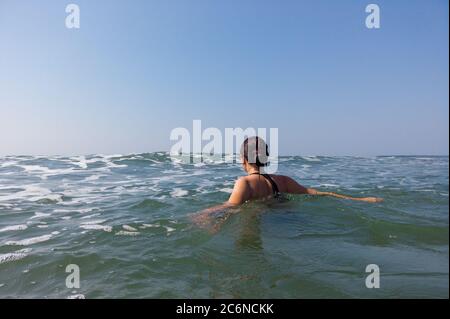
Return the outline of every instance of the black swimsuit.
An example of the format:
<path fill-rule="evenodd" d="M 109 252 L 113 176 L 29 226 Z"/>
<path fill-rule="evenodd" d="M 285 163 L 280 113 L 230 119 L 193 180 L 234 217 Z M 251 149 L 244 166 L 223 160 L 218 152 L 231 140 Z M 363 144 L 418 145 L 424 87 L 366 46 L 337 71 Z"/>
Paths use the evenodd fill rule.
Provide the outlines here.
<path fill-rule="evenodd" d="M 278 198 L 280 195 L 280 193 L 277 185 L 275 181 L 271 178 L 269 174 L 260 174 L 259 172 L 257 173 L 253 173 L 249 175 L 260 175 L 264 177 L 269 181 L 272 186 L 273 194 L 274 198 Z"/>

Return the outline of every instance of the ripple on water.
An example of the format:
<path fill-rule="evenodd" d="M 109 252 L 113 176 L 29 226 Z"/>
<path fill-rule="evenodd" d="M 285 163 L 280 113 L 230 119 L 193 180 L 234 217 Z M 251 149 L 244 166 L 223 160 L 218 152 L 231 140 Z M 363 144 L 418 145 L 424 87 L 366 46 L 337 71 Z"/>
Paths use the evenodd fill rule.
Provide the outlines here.
<path fill-rule="evenodd" d="M 166 203 L 153 199 L 145 199 L 134 205 L 130 208 L 135 209 L 150 209 L 157 210 L 169 207 L 171 206 L 170 204 Z"/>
<path fill-rule="evenodd" d="M 12 241 L 8 241 L 5 243 L 6 245 L 21 246 L 26 246 L 35 244 L 43 242 L 50 240 L 53 236 L 52 234 L 48 234 L 46 235 L 45 235 L 29 238 L 21 240 Z"/>
<path fill-rule="evenodd" d="M 19 250 L 12 253 L 0 254 L 0 264 L 20 260 L 28 256 L 28 253 L 32 251 L 31 250 L 30 248 L 26 248 L 26 249 Z"/>
<path fill-rule="evenodd" d="M 19 224 L 21 225 L 17 225 L 7 226 L 0 229 L 0 233 L 3 232 L 15 231 L 24 230 L 28 228 L 28 226 L 24 224 Z"/>

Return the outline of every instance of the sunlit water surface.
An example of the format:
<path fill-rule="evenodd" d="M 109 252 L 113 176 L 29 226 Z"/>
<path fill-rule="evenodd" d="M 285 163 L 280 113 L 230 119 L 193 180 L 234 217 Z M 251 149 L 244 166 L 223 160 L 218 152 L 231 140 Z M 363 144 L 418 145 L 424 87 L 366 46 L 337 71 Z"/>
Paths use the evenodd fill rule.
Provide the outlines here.
<path fill-rule="evenodd" d="M 292 176 L 306 186 L 358 196 L 376 196 L 385 198 L 384 203 L 372 204 L 328 198 L 292 196 L 285 202 L 255 202 L 244 205 L 239 212 L 226 219 L 217 233 L 211 233 L 193 226 L 189 214 L 226 200 L 237 177 L 243 173 L 239 165 L 217 161 L 207 164 L 185 164 L 173 162 L 165 152 L 122 156 L 39 157 L 13 156 L 0 158 L 0 297 L 62 298 L 82 296 L 89 298 L 300 298 L 371 298 L 448 297 L 449 272 L 449 157 L 281 157 L 278 173 Z M 380 289 L 367 289 L 365 267 L 370 264 L 378 265 L 381 272 Z M 66 288 L 66 267 L 69 263 L 80 266 L 80 289 Z"/>

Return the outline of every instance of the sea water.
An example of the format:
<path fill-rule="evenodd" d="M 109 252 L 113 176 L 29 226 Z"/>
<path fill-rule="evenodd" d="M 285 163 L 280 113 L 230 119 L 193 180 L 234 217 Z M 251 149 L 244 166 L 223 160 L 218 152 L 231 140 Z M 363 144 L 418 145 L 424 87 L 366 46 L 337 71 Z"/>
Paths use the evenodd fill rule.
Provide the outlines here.
<path fill-rule="evenodd" d="M 449 298 L 449 157 L 409 156 L 359 157 L 280 157 L 278 173 L 291 176 L 305 186 L 357 196 L 375 196 L 384 198 L 384 202 L 374 204 L 331 198 L 304 196 L 289 196 L 282 202 L 265 201 L 244 204 L 236 213 L 220 220 L 220 227 L 213 232 L 198 227 L 192 223 L 190 215 L 210 206 L 226 201 L 236 179 L 244 173 L 239 165 L 218 160 L 207 163 L 187 164 L 172 161 L 166 153 L 99 155 L 69 157 L 55 156 L 8 156 L 0 158 L 0 298 L 35 298 L 364 298 Z M 365 269 L 370 264 L 378 265 L 380 272 L 380 288 L 367 289 Z M 76 265 L 79 269 L 79 288 L 67 285 L 67 265 Z"/>

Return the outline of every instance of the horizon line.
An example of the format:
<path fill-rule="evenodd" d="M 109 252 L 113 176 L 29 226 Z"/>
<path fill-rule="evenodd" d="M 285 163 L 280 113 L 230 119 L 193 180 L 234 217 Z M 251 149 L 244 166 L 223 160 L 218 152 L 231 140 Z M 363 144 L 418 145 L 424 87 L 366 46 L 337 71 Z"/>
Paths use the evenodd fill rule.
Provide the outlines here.
<path fill-rule="evenodd" d="M 147 152 L 138 152 L 116 153 L 113 152 L 109 153 L 101 153 L 65 154 L 55 154 L 57 153 L 49 154 L 36 154 L 38 153 L 30 154 L 25 153 L 21 154 L 0 154 L 0 158 L 7 157 L 48 157 L 52 156 L 61 157 L 87 156 L 104 155 L 104 156 L 117 157 L 146 154 L 152 154 L 163 153 L 170 156 L 169 151 L 149 151 Z M 429 157 L 449 157 L 449 154 L 422 154 L 390 154 L 368 155 L 358 155 L 354 154 L 350 155 L 336 155 L 314 154 L 281 154 L 277 157 L 301 156 L 299 157 L 368 157 L 416 157 L 420 156 Z M 231 154 L 222 153 L 221 155 L 217 154 L 209 155 L 201 153 L 189 153 L 184 153 L 177 156 L 184 156 L 201 155 L 206 157 L 209 156 L 230 156 Z M 232 153 L 233 156 L 240 155 L 237 153 Z"/>

